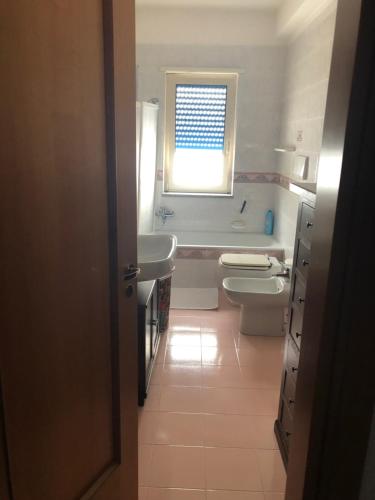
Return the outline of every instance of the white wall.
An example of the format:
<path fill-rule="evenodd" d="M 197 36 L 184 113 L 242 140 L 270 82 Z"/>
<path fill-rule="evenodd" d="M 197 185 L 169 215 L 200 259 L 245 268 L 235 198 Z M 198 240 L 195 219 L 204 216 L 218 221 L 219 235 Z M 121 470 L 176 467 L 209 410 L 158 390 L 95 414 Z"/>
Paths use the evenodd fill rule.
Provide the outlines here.
<path fill-rule="evenodd" d="M 311 24 L 317 21 L 328 12 L 332 12 L 336 10 L 337 6 L 337 0 L 283 0 L 278 10 L 278 21 L 277 26 L 279 35 L 293 37 L 303 32 Z"/>
<path fill-rule="evenodd" d="M 138 6 L 136 12 L 136 39 L 138 45 L 184 45 L 229 46 L 280 45 L 280 40 L 277 35 L 276 25 L 278 21 L 276 13 L 271 11 L 250 10 L 221 8 L 201 8 L 193 7 L 185 8 Z"/>
<path fill-rule="evenodd" d="M 275 212 L 279 215 L 275 220 L 275 238 L 279 241 L 285 252 L 285 258 L 293 258 L 296 226 L 298 214 L 299 198 L 297 195 L 280 186 L 275 186 Z"/>
<path fill-rule="evenodd" d="M 297 153 L 309 156 L 310 167 L 308 180 L 312 182 L 316 181 L 319 154 L 321 149 L 324 120 L 335 22 L 335 14 L 333 13 L 319 22 L 315 22 L 289 44 L 286 63 L 286 76 L 281 125 L 280 143 L 297 145 Z M 279 166 L 280 172 L 287 176 L 292 177 L 294 155 L 284 153 L 280 158 Z M 298 140 L 299 131 L 302 135 L 302 140 Z"/>
<path fill-rule="evenodd" d="M 324 119 L 335 23 L 335 10 L 327 15 L 317 19 L 289 43 L 286 62 L 285 89 L 280 130 L 280 144 L 294 145 L 298 148 L 296 154 L 279 154 L 279 172 L 289 178 L 294 178 L 293 171 L 295 156 L 299 154 L 309 156 L 309 182 L 316 182 L 319 158 L 322 142 Z M 293 250 L 298 207 L 298 197 L 294 194 L 278 187 L 275 205 L 279 216 L 276 222 L 276 235 L 286 250 L 286 257 L 292 256 Z M 297 140 L 298 134 L 302 134 L 302 141 Z"/>
<path fill-rule="evenodd" d="M 167 220 L 164 226 L 158 217 L 156 221 L 156 229 L 162 228 L 170 230 L 213 231 L 232 231 L 231 222 L 239 219 L 246 224 L 244 231 L 248 232 L 263 233 L 265 214 L 268 209 L 276 210 L 275 201 L 275 193 L 277 186 L 273 184 L 249 184 L 235 183 L 234 188 L 234 196 L 223 198 L 212 197 L 166 196 L 161 196 L 162 182 L 157 182 L 156 201 L 174 210 L 175 216 Z M 243 200 L 248 202 L 244 213 L 240 216 L 240 211 Z"/>
<path fill-rule="evenodd" d="M 257 11 L 189 9 L 142 9 L 137 10 L 137 83 L 139 100 L 147 100 L 154 97 L 158 98 L 161 104 L 158 164 L 162 170 L 164 95 L 164 67 L 217 68 L 241 68 L 238 95 L 237 140 L 235 172 L 275 172 L 277 165 L 277 155 L 273 150 L 279 139 L 281 109 L 286 51 L 276 37 L 276 15 L 272 13 L 262 13 Z M 164 205 L 174 210 L 177 216 L 167 221 L 167 228 L 183 230 L 231 230 L 230 221 L 239 218 L 239 210 L 244 199 L 248 200 L 248 209 L 244 217 L 249 232 L 263 232 L 265 210 L 274 207 L 275 186 L 260 184 L 234 184 L 234 198 L 222 198 L 162 196 L 162 181 L 157 183 L 156 206 Z"/>

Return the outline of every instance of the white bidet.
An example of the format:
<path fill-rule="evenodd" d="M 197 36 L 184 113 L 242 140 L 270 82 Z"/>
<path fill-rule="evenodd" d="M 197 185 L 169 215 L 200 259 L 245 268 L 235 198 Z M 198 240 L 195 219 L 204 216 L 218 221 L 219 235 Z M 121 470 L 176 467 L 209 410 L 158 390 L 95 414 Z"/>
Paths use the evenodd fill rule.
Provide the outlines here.
<path fill-rule="evenodd" d="M 275 336 L 280 336 L 284 335 L 283 328 L 284 309 L 288 304 L 290 287 L 289 283 L 282 278 L 278 277 L 262 278 L 252 278 L 228 277 L 223 280 L 223 285 L 224 293 L 231 302 L 241 306 L 240 319 L 240 332 L 246 335 Z"/>

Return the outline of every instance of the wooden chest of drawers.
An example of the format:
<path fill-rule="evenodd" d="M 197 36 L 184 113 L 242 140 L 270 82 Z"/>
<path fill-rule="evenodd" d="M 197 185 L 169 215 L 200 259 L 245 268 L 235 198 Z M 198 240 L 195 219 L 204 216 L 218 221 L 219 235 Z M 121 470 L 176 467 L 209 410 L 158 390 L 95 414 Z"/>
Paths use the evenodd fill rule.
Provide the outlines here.
<path fill-rule="evenodd" d="M 295 402 L 296 385 L 298 377 L 300 349 L 303 344 L 303 321 L 307 282 L 311 258 L 311 243 L 314 224 L 314 218 L 315 196 L 311 194 L 301 198 L 296 235 L 293 271 L 291 278 L 291 292 L 289 305 L 288 326 L 285 344 L 284 364 L 281 387 L 278 418 L 275 423 L 275 431 L 285 465 L 287 464 L 290 445 L 293 438 L 293 418 Z"/>

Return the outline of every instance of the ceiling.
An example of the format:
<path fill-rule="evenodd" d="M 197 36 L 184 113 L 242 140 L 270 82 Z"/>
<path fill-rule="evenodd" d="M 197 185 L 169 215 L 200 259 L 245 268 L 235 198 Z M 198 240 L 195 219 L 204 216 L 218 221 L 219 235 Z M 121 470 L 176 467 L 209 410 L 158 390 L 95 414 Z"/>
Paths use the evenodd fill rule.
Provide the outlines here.
<path fill-rule="evenodd" d="M 204 8 L 209 7 L 232 8 L 264 9 L 276 9 L 284 0 L 136 0 L 136 4 L 141 6 L 143 5 L 159 7 L 161 6 L 176 7 L 199 7 Z"/>

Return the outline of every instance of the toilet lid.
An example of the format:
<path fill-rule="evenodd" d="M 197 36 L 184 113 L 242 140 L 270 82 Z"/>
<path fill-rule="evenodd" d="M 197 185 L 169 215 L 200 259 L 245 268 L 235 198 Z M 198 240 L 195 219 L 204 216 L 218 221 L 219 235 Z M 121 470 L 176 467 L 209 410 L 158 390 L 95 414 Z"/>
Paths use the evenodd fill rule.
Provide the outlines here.
<path fill-rule="evenodd" d="M 269 259 L 266 255 L 250 254 L 223 254 L 221 257 L 222 264 L 225 265 L 239 267 L 248 267 L 267 268 L 271 267 L 271 263 Z"/>

